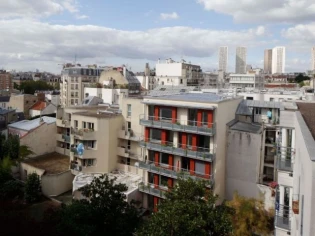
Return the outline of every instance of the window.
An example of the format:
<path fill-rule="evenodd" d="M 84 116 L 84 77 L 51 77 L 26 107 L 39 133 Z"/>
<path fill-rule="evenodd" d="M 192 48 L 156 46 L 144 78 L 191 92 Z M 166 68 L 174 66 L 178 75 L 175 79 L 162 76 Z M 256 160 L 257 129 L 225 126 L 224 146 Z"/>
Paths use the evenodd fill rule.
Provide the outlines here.
<path fill-rule="evenodd" d="M 160 185 L 163 186 L 167 187 L 168 183 L 168 177 L 162 176 L 160 176 Z"/>
<path fill-rule="evenodd" d="M 157 129 L 150 129 L 150 136 L 151 134 L 150 139 L 153 140 L 159 140 L 160 142 L 161 138 L 161 130 Z"/>
<path fill-rule="evenodd" d="M 161 120 L 170 120 L 171 122 L 172 118 L 172 109 L 170 108 L 165 107 L 161 107 L 160 110 L 160 114 Z"/>
<path fill-rule="evenodd" d="M 130 131 L 131 129 L 131 122 L 127 122 L 127 130 Z"/>
<path fill-rule="evenodd" d="M 86 144 L 87 148 L 91 148 L 94 149 L 96 145 L 95 146 L 96 141 L 87 141 Z"/>
<path fill-rule="evenodd" d="M 195 164 L 195 173 L 198 175 L 205 175 L 205 163 L 203 162 L 196 161 Z"/>
<path fill-rule="evenodd" d="M 130 165 L 131 161 L 131 159 L 129 158 L 127 158 L 127 165 Z"/>
<path fill-rule="evenodd" d="M 274 98 L 270 98 L 270 101 L 274 101 Z"/>
<path fill-rule="evenodd" d="M 160 156 L 160 163 L 162 166 L 165 165 L 169 165 L 169 161 L 168 163 L 169 159 L 169 154 L 163 153 L 161 153 Z"/>
<path fill-rule="evenodd" d="M 204 111 L 203 113 L 202 111 L 202 125 L 207 126 L 208 124 L 208 112 Z"/>
<path fill-rule="evenodd" d="M 94 159 L 85 159 L 83 165 L 86 166 L 94 166 Z"/>
<path fill-rule="evenodd" d="M 261 108 L 255 108 L 255 114 L 257 115 L 261 115 Z"/>
<path fill-rule="evenodd" d="M 130 117 L 131 115 L 131 104 L 127 104 L 127 117 Z"/>
<path fill-rule="evenodd" d="M 189 125 L 194 126 L 196 125 L 197 115 L 197 110 L 195 109 L 189 109 L 188 112 L 188 116 L 189 122 L 188 120 Z"/>
<path fill-rule="evenodd" d="M 183 84 L 183 79 L 180 79 L 180 84 Z"/>
<path fill-rule="evenodd" d="M 94 130 L 94 123 L 92 123 L 88 122 L 87 125 L 88 125 L 88 129 Z"/>
<path fill-rule="evenodd" d="M 86 122 L 83 121 L 82 123 L 82 127 L 85 129 L 87 126 L 86 127 Z"/>
<path fill-rule="evenodd" d="M 77 128 L 78 128 L 78 121 L 76 120 L 74 120 L 74 127 Z"/>

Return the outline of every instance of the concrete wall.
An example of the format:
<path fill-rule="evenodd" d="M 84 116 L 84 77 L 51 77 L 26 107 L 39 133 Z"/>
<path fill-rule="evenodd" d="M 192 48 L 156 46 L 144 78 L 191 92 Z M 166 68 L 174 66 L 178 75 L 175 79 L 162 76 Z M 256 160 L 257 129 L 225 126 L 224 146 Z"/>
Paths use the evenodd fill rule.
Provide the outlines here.
<path fill-rule="evenodd" d="M 35 154 L 32 156 L 36 156 L 41 155 L 48 153 L 51 153 L 55 151 L 56 143 L 56 138 L 55 140 L 56 132 L 56 125 L 55 123 L 49 124 L 43 123 L 42 125 L 28 133 L 20 139 L 20 144 L 28 146 Z"/>
<path fill-rule="evenodd" d="M 11 108 L 16 109 L 24 113 L 27 119 L 29 116 L 29 110 L 38 100 L 37 96 L 28 94 L 23 94 L 25 95 L 20 95 L 12 96 L 10 97 L 10 101 L 8 106 L 13 107 Z"/>
<path fill-rule="evenodd" d="M 262 138 L 262 134 L 247 133 L 241 131 L 229 130 L 227 140 L 227 148 L 226 171 L 226 200 L 232 200 L 234 191 L 237 191 L 241 196 L 249 197 L 258 198 L 260 192 L 258 186 L 257 186 L 259 175 L 260 156 L 261 150 L 260 150 Z"/>
<path fill-rule="evenodd" d="M 226 156 L 226 136 L 227 128 L 226 124 L 235 118 L 235 113 L 237 108 L 239 104 L 242 100 L 242 97 L 237 99 L 224 101 L 219 103 L 217 108 L 215 111 L 216 133 L 214 140 L 215 146 L 216 144 L 215 151 L 215 158 L 213 167 L 212 172 L 214 175 L 215 182 L 214 189 L 214 193 L 218 194 L 222 200 L 225 198 L 225 186 Z"/>
<path fill-rule="evenodd" d="M 32 166 L 26 163 L 21 162 L 20 165 L 20 177 L 22 181 L 26 181 L 28 175 L 34 173 L 35 173 L 40 176 L 42 176 L 44 174 L 45 170 L 38 168 Z"/>
<path fill-rule="evenodd" d="M 57 108 L 53 105 L 52 104 L 48 104 L 48 105 L 45 109 L 41 110 L 43 111 L 30 109 L 29 112 L 29 116 L 32 117 L 42 115 L 42 116 L 44 115 L 53 114 L 51 113 L 56 113 Z"/>
<path fill-rule="evenodd" d="M 167 63 L 169 64 L 164 63 L 162 64 L 156 64 L 156 76 L 182 76 L 182 63 Z"/>
<path fill-rule="evenodd" d="M 42 189 L 43 194 L 47 196 L 57 196 L 72 189 L 72 182 L 74 177 L 71 172 L 70 170 L 67 171 L 62 173 L 50 175 L 44 175 L 41 177 Z"/>

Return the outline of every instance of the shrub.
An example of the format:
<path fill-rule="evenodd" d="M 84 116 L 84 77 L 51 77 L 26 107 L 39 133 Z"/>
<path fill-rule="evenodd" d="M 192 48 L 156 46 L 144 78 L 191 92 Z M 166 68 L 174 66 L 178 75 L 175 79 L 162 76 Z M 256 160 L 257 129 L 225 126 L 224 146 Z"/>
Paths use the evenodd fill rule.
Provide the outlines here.
<path fill-rule="evenodd" d="M 20 197 L 19 198 L 23 196 L 23 185 L 18 181 L 14 180 L 10 180 L 3 184 L 0 190 L 0 199 L 11 199 L 16 197 Z"/>
<path fill-rule="evenodd" d="M 31 173 L 33 174 L 28 175 L 25 187 L 25 200 L 30 203 L 33 203 L 38 201 L 40 197 L 41 193 L 41 185 L 39 177 L 36 173 Z"/>

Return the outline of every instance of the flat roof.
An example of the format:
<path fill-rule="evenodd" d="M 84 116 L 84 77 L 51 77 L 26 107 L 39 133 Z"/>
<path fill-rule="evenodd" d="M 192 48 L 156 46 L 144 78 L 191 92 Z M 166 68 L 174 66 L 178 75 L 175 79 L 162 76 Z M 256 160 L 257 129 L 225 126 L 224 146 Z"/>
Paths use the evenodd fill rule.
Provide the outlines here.
<path fill-rule="evenodd" d="M 44 122 L 48 124 L 51 124 L 56 122 L 56 118 L 53 117 L 43 116 L 40 118 L 39 118 L 32 120 L 24 120 L 8 125 L 8 127 L 18 129 L 29 131 L 36 128 L 40 126 L 40 119 L 43 119 Z"/>
<path fill-rule="evenodd" d="M 234 121 L 228 123 L 228 127 L 229 125 L 231 130 L 236 130 L 245 132 L 254 133 L 258 134 L 261 133 L 262 125 L 258 124 L 256 124 L 244 122 L 234 120 Z"/>
<path fill-rule="evenodd" d="M 55 174 L 64 172 L 68 170 L 69 170 L 70 160 L 70 158 L 71 157 L 54 152 L 52 153 L 51 153 L 39 156 L 22 161 L 22 163 L 25 163 L 34 167 L 45 170 L 45 174 Z"/>
<path fill-rule="evenodd" d="M 267 101 L 250 100 L 244 100 L 247 106 L 253 107 L 264 108 L 276 108 L 282 110 L 284 110 L 284 107 L 282 103 L 281 102 Z"/>
<path fill-rule="evenodd" d="M 115 183 L 116 184 L 124 184 L 126 185 L 128 189 L 125 193 L 126 194 L 133 191 L 138 188 L 138 184 L 142 181 L 142 177 L 138 175 L 130 173 L 131 172 L 116 171 L 111 172 L 113 173 L 106 173 L 109 177 L 109 179 L 113 179 L 116 178 Z M 91 173 L 89 174 L 81 173 L 77 175 L 76 175 L 73 181 L 73 192 L 86 185 L 90 184 L 94 178 L 96 178 L 102 175 L 102 173 Z"/>
<path fill-rule="evenodd" d="M 111 113 L 111 111 L 101 110 L 98 112 L 99 111 L 93 112 L 86 112 L 82 111 L 84 112 L 79 112 L 73 113 L 73 115 L 77 115 L 90 117 L 103 118 L 111 118 L 116 117 L 121 115 L 121 113 L 114 113 L 116 112 Z"/>
<path fill-rule="evenodd" d="M 315 103 L 297 103 L 297 105 L 302 116 L 308 128 L 312 135 L 313 139 L 315 139 Z"/>

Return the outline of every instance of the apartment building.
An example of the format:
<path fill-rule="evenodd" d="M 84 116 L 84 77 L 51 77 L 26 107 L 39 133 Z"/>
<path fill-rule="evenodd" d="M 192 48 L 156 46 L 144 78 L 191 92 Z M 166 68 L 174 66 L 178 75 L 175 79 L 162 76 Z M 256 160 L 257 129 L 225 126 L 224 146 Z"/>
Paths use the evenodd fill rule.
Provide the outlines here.
<path fill-rule="evenodd" d="M 95 96 L 100 98 L 102 99 L 104 103 L 115 105 L 119 105 L 120 97 L 121 93 L 128 94 L 128 89 L 112 88 L 97 88 L 85 87 L 84 90 L 85 97 L 91 96 Z"/>
<path fill-rule="evenodd" d="M 229 86 L 232 88 L 248 88 L 259 89 L 263 89 L 264 85 L 264 79 L 261 75 L 257 74 L 247 74 L 243 73 L 245 74 L 230 74 L 229 76 L 230 78 L 229 82 Z"/>
<path fill-rule="evenodd" d="M 238 74 L 244 74 L 246 73 L 247 57 L 247 48 L 245 47 L 237 47 L 236 50 L 236 60 L 235 73 Z"/>
<path fill-rule="evenodd" d="M 228 47 L 226 46 L 221 46 L 219 49 L 219 70 L 225 72 L 227 72 L 228 60 Z"/>
<path fill-rule="evenodd" d="M 10 73 L 5 71 L 6 70 L 0 70 L 0 90 L 6 90 L 10 92 L 11 92 L 12 88 L 12 77 Z"/>
<path fill-rule="evenodd" d="M 170 93 L 156 92 L 143 98 L 143 104 L 145 104 L 144 114 L 140 116 L 140 123 L 144 129 L 144 136 L 139 145 L 144 149 L 144 158 L 138 164 L 140 169 L 145 170 L 144 177 L 144 183 L 138 188 L 141 192 L 145 193 L 143 202 L 144 206 L 156 210 L 156 206 L 164 196 L 163 193 L 174 186 L 178 177 L 181 176 L 184 178 L 190 177 L 196 180 L 201 179 L 208 181 L 208 187 L 213 189 L 214 193 L 219 194 L 223 200 L 225 196 L 225 156 L 226 152 L 225 143 L 225 135 L 221 135 L 226 133 L 226 123 L 234 118 L 235 113 L 237 106 L 240 102 L 242 98 L 231 98 L 209 93 Z"/>
<path fill-rule="evenodd" d="M 26 118 L 29 118 L 29 111 L 32 106 L 38 101 L 38 97 L 34 95 L 28 94 L 21 94 L 19 95 L 11 96 L 10 99 L 10 101 L 8 105 L 11 109 L 15 109 L 20 112 L 23 112 Z"/>
<path fill-rule="evenodd" d="M 279 73 L 277 74 L 285 73 L 285 59 L 286 55 L 285 51 L 285 47 L 276 47 L 272 49 L 272 74 Z"/>
<path fill-rule="evenodd" d="M 203 78 L 201 67 L 199 65 L 195 65 L 188 63 L 184 60 L 177 62 L 170 58 L 163 62 L 159 60 L 156 66 L 156 70 L 155 83 L 158 85 L 184 86 L 195 86 L 202 82 Z"/>
<path fill-rule="evenodd" d="M 84 67 L 74 66 L 70 65 L 70 66 L 63 69 L 61 73 L 61 80 L 60 89 L 61 91 L 60 96 L 61 106 L 66 107 L 76 105 L 80 105 L 84 97 L 84 87 L 88 87 L 92 83 L 98 82 L 101 72 L 104 70 L 99 68 L 93 67 Z"/>
<path fill-rule="evenodd" d="M 271 74 L 272 70 L 272 49 L 266 49 L 264 52 L 264 73 L 269 74 Z"/>

